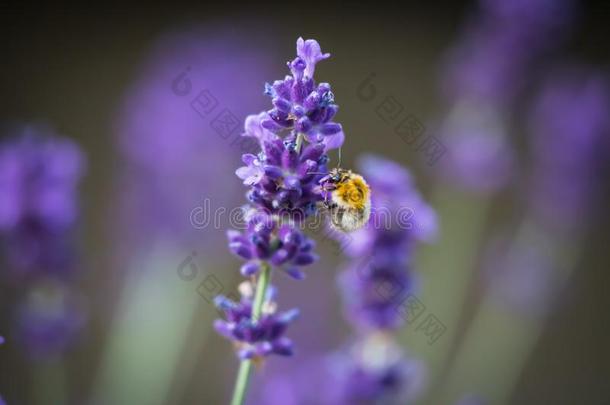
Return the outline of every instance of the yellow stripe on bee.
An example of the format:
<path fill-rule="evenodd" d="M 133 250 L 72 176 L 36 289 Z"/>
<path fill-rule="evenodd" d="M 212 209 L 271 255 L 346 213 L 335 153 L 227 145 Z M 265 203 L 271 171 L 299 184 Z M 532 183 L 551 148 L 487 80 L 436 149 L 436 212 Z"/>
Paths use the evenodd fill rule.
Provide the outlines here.
<path fill-rule="evenodd" d="M 349 178 L 341 182 L 337 185 L 336 194 L 342 202 L 351 207 L 357 209 L 363 209 L 369 198 L 369 187 L 361 176 L 357 175 L 351 175 Z"/>

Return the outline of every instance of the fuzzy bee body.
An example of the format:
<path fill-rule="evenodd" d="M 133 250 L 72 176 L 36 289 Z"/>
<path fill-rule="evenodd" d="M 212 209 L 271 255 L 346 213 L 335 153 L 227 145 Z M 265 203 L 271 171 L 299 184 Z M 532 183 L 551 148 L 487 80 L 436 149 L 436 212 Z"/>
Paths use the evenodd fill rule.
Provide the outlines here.
<path fill-rule="evenodd" d="M 323 190 L 330 193 L 330 200 L 327 199 L 324 203 L 329 212 L 330 221 L 333 227 L 344 232 L 352 232 L 362 227 L 368 222 L 371 212 L 370 189 L 363 177 L 348 170 L 337 168 L 332 170 L 329 174 L 320 180 Z"/>

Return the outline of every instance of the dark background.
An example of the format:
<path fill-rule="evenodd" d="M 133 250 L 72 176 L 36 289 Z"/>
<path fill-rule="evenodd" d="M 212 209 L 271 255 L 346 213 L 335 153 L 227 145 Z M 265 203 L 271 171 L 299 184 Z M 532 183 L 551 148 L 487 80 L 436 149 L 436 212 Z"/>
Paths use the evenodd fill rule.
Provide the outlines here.
<path fill-rule="evenodd" d="M 118 103 L 152 42 L 162 33 L 188 24 L 215 21 L 247 21 L 264 26 L 273 33 L 278 55 L 292 55 L 294 39 L 300 35 L 317 38 L 325 49 L 333 50 L 333 63 L 321 68 L 340 99 L 345 127 L 375 136 L 350 140 L 343 149 L 344 160 L 349 164 L 355 155 L 371 149 L 413 166 L 425 192 L 429 175 L 410 151 L 401 150 L 389 135 L 385 139 L 369 109 L 350 96 L 358 83 L 371 71 L 379 72 L 380 88 L 390 89 L 424 122 L 438 112 L 438 63 L 443 51 L 453 43 L 472 2 L 407 2 L 400 4 L 373 2 L 368 4 L 292 2 L 273 4 L 254 3 L 243 6 L 230 2 L 153 5 L 124 4 L 119 6 L 89 4 L 74 8 L 57 5 L 2 4 L 0 14 L 0 120 L 4 124 L 33 121 L 50 122 L 60 132 L 77 140 L 90 158 L 88 175 L 82 186 L 84 258 L 90 270 L 82 285 L 94 302 L 103 303 L 104 291 L 112 288 L 122 270 L 109 267 L 108 213 L 114 197 L 112 192 L 117 160 L 111 125 Z M 585 253 L 523 372 L 511 403 L 610 404 L 610 348 L 608 344 L 610 263 L 609 238 L 610 217 L 606 209 L 587 237 Z M 585 2 L 572 35 L 563 50 L 568 56 L 608 69 L 610 56 L 610 3 L 602 1 Z M 10 399 L 28 388 L 27 368 L 16 353 L 2 349 L 0 353 L 0 392 Z M 88 391 L 99 350 L 81 351 L 71 365 L 71 376 L 83 392 Z M 103 308 L 95 307 L 90 335 L 94 342 L 102 343 L 108 317 Z M 9 328 L 7 317 L 11 292 L 4 288 L 0 300 L 2 307 L 0 326 L 4 331 Z"/>

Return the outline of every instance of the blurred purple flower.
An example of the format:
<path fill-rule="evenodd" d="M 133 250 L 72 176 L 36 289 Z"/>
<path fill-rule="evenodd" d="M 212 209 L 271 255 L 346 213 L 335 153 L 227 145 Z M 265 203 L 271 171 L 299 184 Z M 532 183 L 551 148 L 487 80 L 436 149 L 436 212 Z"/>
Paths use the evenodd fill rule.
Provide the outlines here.
<path fill-rule="evenodd" d="M 63 230 L 73 225 L 78 214 L 77 203 L 77 186 L 85 170 L 85 160 L 79 148 L 70 140 L 60 137 L 50 129 L 38 126 L 26 126 L 14 133 L 14 138 L 3 142 L 0 147 L 0 230 L 4 232 L 13 231 L 23 223 L 32 221 L 54 231 Z"/>
<path fill-rule="evenodd" d="M 449 152 L 439 168 L 441 175 L 453 183 L 472 191 L 493 192 L 505 186 L 514 176 L 514 153 L 508 139 L 508 113 L 529 78 L 530 74 L 541 55 L 559 43 L 571 18 L 572 0 L 542 0 L 507 2 L 499 0 L 480 0 L 480 9 L 468 21 L 462 37 L 448 53 L 441 75 L 443 93 L 452 103 L 450 111 L 439 129 L 442 140 Z"/>
<path fill-rule="evenodd" d="M 39 273 L 65 276 L 70 275 L 73 255 L 71 238 L 71 230 L 78 216 L 78 204 L 77 187 L 85 169 L 85 160 L 79 148 L 69 140 L 58 136 L 48 128 L 32 126 L 28 126 L 16 131 L 16 138 L 5 141 L 0 145 L 0 233 L 3 237 L 5 251 L 10 267 L 13 272 L 31 276 Z"/>
<path fill-rule="evenodd" d="M 17 335 L 16 340 L 26 347 L 29 356 L 36 359 L 62 354 L 73 345 L 86 320 L 81 301 L 65 286 L 58 283 L 43 281 L 32 288 L 19 308 L 16 331 Z"/>
<path fill-rule="evenodd" d="M 463 99 L 472 99 L 495 105 L 509 103 L 520 89 L 527 77 L 527 71 L 536 58 L 554 44 L 559 43 L 560 36 L 566 32 L 565 27 L 569 21 L 572 9 L 572 0 L 540 0 L 507 2 L 500 0 L 480 0 L 480 10 L 468 20 L 463 37 L 449 53 L 443 74 L 444 80 L 443 85 L 447 96 L 454 100 Z"/>
<path fill-rule="evenodd" d="M 424 367 L 420 362 L 407 358 L 390 337 L 379 335 L 373 335 L 338 352 L 325 356 L 308 356 L 300 367 L 294 367 L 284 373 L 279 373 L 268 380 L 262 388 L 256 404 L 275 405 L 304 405 L 312 403 L 323 405 L 382 404 L 401 404 L 412 400 L 418 396 L 425 383 Z"/>
<path fill-rule="evenodd" d="M 348 353 L 341 353 L 336 356 L 332 371 L 337 385 L 337 401 L 331 403 L 346 404 L 371 404 L 382 403 L 395 404 L 409 402 L 419 395 L 425 379 L 423 365 L 419 362 L 405 357 L 401 349 L 390 339 L 382 335 L 374 335 L 351 347 Z"/>
<path fill-rule="evenodd" d="M 349 319 L 356 324 L 376 329 L 398 328 L 404 324 L 404 319 L 396 308 L 414 288 L 414 276 L 410 270 L 414 246 L 420 241 L 432 241 L 438 229 L 436 215 L 432 208 L 425 203 L 415 187 L 408 171 L 396 163 L 375 156 L 368 156 L 360 160 L 360 171 L 369 183 L 373 191 L 371 221 L 363 228 L 353 233 L 353 238 L 346 248 L 347 253 L 354 258 L 348 269 L 341 274 L 340 282 Z"/>
<path fill-rule="evenodd" d="M 241 301 L 234 302 L 224 296 L 220 295 L 215 298 L 215 305 L 225 312 L 226 320 L 216 320 L 214 324 L 216 331 L 236 344 L 240 359 L 249 359 L 255 357 L 263 357 L 272 354 L 287 356 L 293 355 L 293 342 L 284 336 L 287 326 L 298 317 L 299 311 L 295 309 L 276 314 L 276 307 L 275 298 L 276 290 L 272 286 L 268 289 L 260 319 L 252 319 L 252 308 L 255 292 L 255 288 L 251 283 L 246 281 L 240 285 Z"/>
<path fill-rule="evenodd" d="M 406 356 L 394 339 L 393 330 L 402 325 L 403 321 L 397 307 L 406 294 L 413 291 L 413 275 L 410 269 L 414 247 L 419 242 L 433 240 L 438 229 L 435 211 L 426 204 L 415 188 L 410 173 L 397 163 L 376 156 L 367 156 L 360 161 L 360 171 L 372 188 L 373 217 L 364 229 L 354 232 L 345 250 L 352 258 L 351 266 L 340 276 L 340 283 L 343 288 L 344 305 L 354 326 L 364 326 L 358 332 L 353 342 L 343 349 L 323 356 L 311 353 L 301 354 L 298 367 L 275 371 L 259 388 L 256 403 L 274 405 L 303 405 L 312 403 L 324 405 L 379 404 L 398 404 L 413 400 L 424 386 L 424 368 L 421 363 Z M 408 214 L 400 217 L 401 209 L 405 209 Z"/>
<path fill-rule="evenodd" d="M 271 70 L 270 59 L 271 47 L 263 47 L 263 42 L 268 44 L 268 37 L 231 30 L 220 26 L 204 29 L 196 28 L 163 36 L 155 45 L 139 70 L 137 79 L 128 91 L 116 121 L 116 137 L 123 159 L 118 195 L 122 198 L 118 222 L 127 225 L 120 228 L 122 246 L 127 239 L 144 245 L 158 237 L 178 243 L 195 243 L 212 251 L 221 247 L 224 242 L 223 233 L 214 230 L 210 220 L 215 209 L 222 207 L 228 211 L 237 206 L 241 191 L 230 183 L 232 169 L 242 153 L 257 149 L 256 141 L 240 137 L 241 123 L 249 112 L 264 108 L 264 98 L 260 96 L 260 87 Z M 218 218 L 220 228 L 228 226 L 229 220 L 227 215 Z M 211 202 L 209 207 L 201 206 L 206 198 Z M 134 248 L 131 243 L 126 254 L 130 255 Z M 252 41 L 261 41 L 253 48 Z"/>
<path fill-rule="evenodd" d="M 26 294 L 17 310 L 16 340 L 25 347 L 29 356 L 36 358 L 60 354 L 70 346 L 84 322 L 83 312 L 71 301 L 68 282 L 77 272 L 73 233 L 78 215 L 78 186 L 85 169 L 85 160 L 81 151 L 72 141 L 58 136 L 50 129 L 38 126 L 26 126 L 16 132 L 17 138 L 6 141 L 0 145 L 0 232 L 9 267 L 15 276 L 25 276 L 19 279 Z"/>
<path fill-rule="evenodd" d="M 534 214 L 542 223 L 551 228 L 572 229 L 582 224 L 591 208 L 590 204 L 598 190 L 602 165 L 607 161 L 609 154 L 608 136 L 610 132 L 610 88 L 604 77 L 600 74 L 582 69 L 574 68 L 555 72 L 546 82 L 532 109 L 529 126 L 533 161 L 533 174 L 530 186 L 531 203 Z"/>
<path fill-rule="evenodd" d="M 347 318 L 352 323 L 375 329 L 396 329 L 404 325 L 405 319 L 397 309 L 400 303 L 413 293 L 415 283 L 414 276 L 411 272 L 407 260 L 403 259 L 402 263 L 390 261 L 378 264 L 373 261 L 367 260 L 360 265 L 356 264 L 340 274 L 339 283 L 341 289 Z"/>
<path fill-rule="evenodd" d="M 507 184 L 514 174 L 515 166 L 515 159 L 512 147 L 507 141 L 506 137 L 502 135 L 497 136 L 490 132 L 480 132 L 480 130 L 474 130 L 470 132 L 461 133 L 454 131 L 450 135 L 443 138 L 449 152 L 441 162 L 440 170 L 448 181 L 470 190 L 488 192 L 496 190 Z"/>
<path fill-rule="evenodd" d="M 334 403 L 342 404 L 363 403 L 402 403 L 415 397 L 422 384 L 422 365 L 403 356 L 398 346 L 394 343 L 391 331 L 404 325 L 405 319 L 397 308 L 414 290 L 414 275 L 411 269 L 415 245 L 419 242 L 433 240 L 437 231 L 437 220 L 435 212 L 420 196 L 408 171 L 396 163 L 379 157 L 367 156 L 360 160 L 360 171 L 367 180 L 373 190 L 371 219 L 366 227 L 354 233 L 354 237 L 346 250 L 353 259 L 348 268 L 340 276 L 340 283 L 343 293 L 344 305 L 348 320 L 365 331 L 334 370 L 338 395 Z"/>

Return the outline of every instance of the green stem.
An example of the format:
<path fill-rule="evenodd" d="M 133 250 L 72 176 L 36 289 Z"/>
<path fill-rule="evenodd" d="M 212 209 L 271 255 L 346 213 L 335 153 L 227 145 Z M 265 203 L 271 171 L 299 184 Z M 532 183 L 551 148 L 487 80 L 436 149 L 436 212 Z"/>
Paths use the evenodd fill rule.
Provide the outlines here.
<path fill-rule="evenodd" d="M 261 315 L 266 294 L 271 277 L 271 268 L 268 264 L 264 264 L 256 286 L 255 298 L 252 311 L 252 320 L 256 322 Z M 252 368 L 252 360 L 242 360 L 240 366 L 237 376 L 231 405 L 242 405 L 244 402 Z"/>
<path fill-rule="evenodd" d="M 301 133 L 300 132 L 297 136 L 296 143 L 296 152 L 299 153 L 300 153 L 303 143 L 304 139 L 304 135 Z"/>

